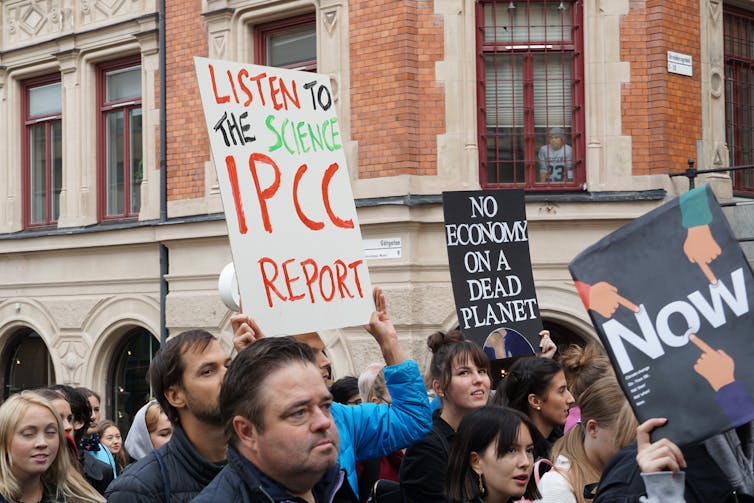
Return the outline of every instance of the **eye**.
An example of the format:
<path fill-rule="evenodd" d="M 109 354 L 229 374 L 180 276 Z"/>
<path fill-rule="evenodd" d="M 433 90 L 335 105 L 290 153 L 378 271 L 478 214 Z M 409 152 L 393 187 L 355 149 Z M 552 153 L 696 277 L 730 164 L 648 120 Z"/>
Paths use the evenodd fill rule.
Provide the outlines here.
<path fill-rule="evenodd" d="M 479 374 L 484 374 L 486 375 L 488 373 L 486 369 L 480 369 L 479 372 Z"/>

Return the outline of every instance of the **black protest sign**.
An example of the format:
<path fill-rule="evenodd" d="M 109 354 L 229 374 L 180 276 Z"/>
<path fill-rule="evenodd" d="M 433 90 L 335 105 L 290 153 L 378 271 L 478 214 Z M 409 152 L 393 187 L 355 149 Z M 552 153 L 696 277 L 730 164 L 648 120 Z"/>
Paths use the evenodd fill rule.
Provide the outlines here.
<path fill-rule="evenodd" d="M 491 360 L 532 354 L 539 341 L 539 333 L 542 329 L 531 268 L 523 190 L 498 190 L 494 191 L 471 191 L 443 192 L 443 201 L 447 249 L 454 295 L 460 328 L 467 338 L 481 345 Z"/>
<path fill-rule="evenodd" d="M 617 376 L 640 422 L 653 417 L 668 418 L 667 425 L 657 430 L 653 437 L 665 437 L 681 445 L 695 442 L 754 419 L 754 366 L 750 365 L 754 358 L 754 319 L 750 307 L 754 299 L 752 271 L 721 210 L 708 186 L 702 186 L 669 202 L 612 233 L 577 256 L 568 267 L 598 333 L 611 358 Z"/>

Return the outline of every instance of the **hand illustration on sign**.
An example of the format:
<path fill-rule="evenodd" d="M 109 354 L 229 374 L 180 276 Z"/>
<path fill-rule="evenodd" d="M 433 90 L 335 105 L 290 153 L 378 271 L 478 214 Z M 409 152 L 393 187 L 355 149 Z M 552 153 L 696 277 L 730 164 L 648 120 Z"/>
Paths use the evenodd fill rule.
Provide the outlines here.
<path fill-rule="evenodd" d="M 687 237 L 683 245 L 683 250 L 689 261 L 698 265 L 709 281 L 713 284 L 717 282 L 717 278 L 708 265 L 721 254 L 721 249 L 712 235 L 708 225 L 699 226 L 688 228 Z"/>
<path fill-rule="evenodd" d="M 635 313 L 640 311 L 638 306 L 629 300 L 619 294 L 616 287 L 604 281 L 590 285 L 575 280 L 575 284 L 580 297 L 586 308 L 594 311 L 606 318 L 611 318 L 619 306 L 623 306 Z"/>
<path fill-rule="evenodd" d="M 681 195 L 679 201 L 683 227 L 687 229 L 687 236 L 683 244 L 683 251 L 690 262 L 698 265 L 710 283 L 717 283 L 717 278 L 708 265 L 721 254 L 721 248 L 715 240 L 710 230 L 709 225 L 712 220 L 712 214 L 709 207 L 706 190 L 702 187 L 697 188 Z"/>
<path fill-rule="evenodd" d="M 735 364 L 733 359 L 723 350 L 715 350 L 695 334 L 690 334 L 688 339 L 703 352 L 694 365 L 694 370 L 708 382 L 715 392 L 715 400 L 729 421 L 732 427 L 736 427 L 754 419 L 754 405 L 743 383 L 736 381 L 734 376 Z"/>

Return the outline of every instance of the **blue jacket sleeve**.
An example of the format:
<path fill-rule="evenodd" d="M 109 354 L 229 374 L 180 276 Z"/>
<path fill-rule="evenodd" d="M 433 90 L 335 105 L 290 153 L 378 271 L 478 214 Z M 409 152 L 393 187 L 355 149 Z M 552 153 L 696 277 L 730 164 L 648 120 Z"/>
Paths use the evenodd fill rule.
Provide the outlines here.
<path fill-rule="evenodd" d="M 392 405 L 367 403 L 356 406 L 347 406 L 333 402 L 332 415 L 340 435 L 340 445 L 339 462 L 341 467 L 345 469 L 352 487 L 359 487 L 350 480 L 356 478 L 355 461 L 372 459 L 412 445 L 425 437 L 431 429 L 432 419 L 425 386 L 416 362 L 409 359 L 396 365 L 384 368 L 385 380 L 392 399 Z"/>

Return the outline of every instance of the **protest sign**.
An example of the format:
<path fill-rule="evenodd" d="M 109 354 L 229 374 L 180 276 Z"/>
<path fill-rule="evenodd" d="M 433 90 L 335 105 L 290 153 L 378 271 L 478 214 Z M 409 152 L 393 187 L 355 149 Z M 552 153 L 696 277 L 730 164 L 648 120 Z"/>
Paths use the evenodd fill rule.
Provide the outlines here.
<path fill-rule="evenodd" d="M 667 425 L 655 431 L 654 437 L 665 437 L 681 445 L 692 443 L 754 419 L 754 368 L 749 364 L 754 360 L 753 317 L 751 311 L 754 277 L 746 259 L 709 187 L 702 186 L 671 201 L 617 230 L 578 255 L 569 266 L 579 294 L 612 361 L 617 376 L 640 422 L 653 417 L 668 418 Z"/>
<path fill-rule="evenodd" d="M 243 309 L 270 335 L 283 335 L 365 324 L 374 308 L 369 277 L 332 93 L 327 75 L 202 58 L 194 58 L 206 123 L 220 187 Z"/>
<path fill-rule="evenodd" d="M 443 192 L 443 203 L 447 249 L 453 290 L 460 328 L 467 338 L 476 342 L 483 347 L 490 360 L 533 354 L 539 343 L 539 333 L 542 329 L 531 268 L 523 190 L 492 190 Z"/>

